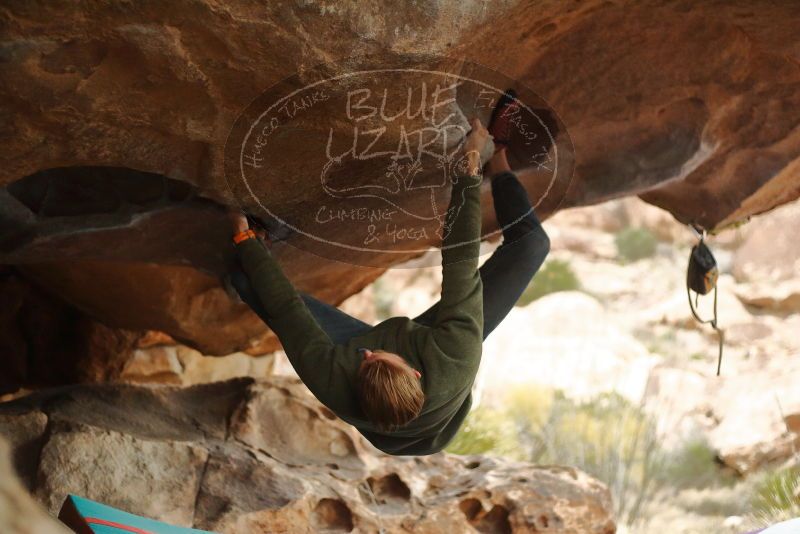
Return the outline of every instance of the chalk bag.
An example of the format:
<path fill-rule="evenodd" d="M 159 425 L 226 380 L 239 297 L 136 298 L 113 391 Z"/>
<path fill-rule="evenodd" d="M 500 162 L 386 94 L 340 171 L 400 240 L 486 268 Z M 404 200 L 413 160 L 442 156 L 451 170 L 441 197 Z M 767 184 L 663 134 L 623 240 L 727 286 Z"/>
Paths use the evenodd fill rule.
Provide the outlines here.
<path fill-rule="evenodd" d="M 710 324 L 717 334 L 719 344 L 717 370 L 716 376 L 720 376 L 724 339 L 724 333 L 718 326 L 717 301 L 717 282 L 719 273 L 716 261 L 711 251 L 704 241 L 707 232 L 692 225 L 700 240 L 691 250 L 687 271 L 687 294 L 691 310 L 695 319 L 702 324 Z M 713 289 L 714 295 L 713 318 L 705 320 L 700 317 L 697 311 L 699 296 L 709 294 Z M 696 294 L 692 300 L 692 292 Z"/>

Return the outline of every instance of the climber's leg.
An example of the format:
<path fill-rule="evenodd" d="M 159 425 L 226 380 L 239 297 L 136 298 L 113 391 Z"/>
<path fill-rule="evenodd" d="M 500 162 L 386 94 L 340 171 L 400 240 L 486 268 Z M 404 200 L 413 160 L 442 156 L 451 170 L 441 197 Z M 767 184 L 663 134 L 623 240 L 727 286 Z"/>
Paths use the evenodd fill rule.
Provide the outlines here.
<path fill-rule="evenodd" d="M 372 327 L 367 323 L 361 321 L 332 306 L 317 299 L 310 295 L 299 292 L 302 299 L 322 329 L 326 332 L 333 343 L 338 344 L 346 343 L 350 338 L 364 333 Z M 247 276 L 239 267 L 231 270 L 229 274 L 231 282 L 244 302 L 248 304 L 255 313 L 269 326 L 270 320 L 265 308 L 253 289 Z"/>
<path fill-rule="evenodd" d="M 336 307 L 319 300 L 312 296 L 305 293 L 300 292 L 300 295 L 314 317 L 335 344 L 344 344 L 353 337 L 366 333 L 372 326 L 342 311 Z"/>
<path fill-rule="evenodd" d="M 543 263 L 550 249 L 550 241 L 531 205 L 526 191 L 513 173 L 509 171 L 492 176 L 492 192 L 497 220 L 503 234 L 503 242 L 482 266 L 480 271 L 484 288 L 484 339 L 495 329 L 511 310 Z"/>
<path fill-rule="evenodd" d="M 491 177 L 492 192 L 497 219 L 503 234 L 503 242 L 479 269 L 483 285 L 484 339 L 495 329 L 510 311 L 542 264 L 549 251 L 549 239 L 534 212 L 524 188 L 509 168 L 504 154 L 505 150 L 501 149 L 495 154 L 487 167 L 487 171 L 501 171 Z M 432 324 L 438 307 L 438 303 L 413 320 L 421 324 Z"/>

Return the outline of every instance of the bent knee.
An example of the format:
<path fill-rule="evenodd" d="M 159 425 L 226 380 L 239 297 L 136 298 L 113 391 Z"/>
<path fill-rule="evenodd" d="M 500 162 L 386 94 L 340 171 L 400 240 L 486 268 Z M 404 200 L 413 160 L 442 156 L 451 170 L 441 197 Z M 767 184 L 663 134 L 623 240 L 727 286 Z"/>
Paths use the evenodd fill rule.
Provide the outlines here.
<path fill-rule="evenodd" d="M 526 250 L 526 256 L 532 263 L 540 264 L 550 252 L 551 244 L 549 236 L 540 224 L 533 228 L 520 240 Z"/>

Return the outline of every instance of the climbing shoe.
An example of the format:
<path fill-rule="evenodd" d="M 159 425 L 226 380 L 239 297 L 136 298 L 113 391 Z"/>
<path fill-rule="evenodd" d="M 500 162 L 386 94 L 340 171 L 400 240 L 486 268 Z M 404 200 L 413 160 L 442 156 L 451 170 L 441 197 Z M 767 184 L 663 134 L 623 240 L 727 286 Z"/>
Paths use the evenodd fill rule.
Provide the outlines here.
<path fill-rule="evenodd" d="M 517 93 L 512 89 L 507 89 L 500 98 L 492 113 L 488 128 L 488 132 L 493 136 L 496 151 L 509 146 L 513 126 L 512 122 L 513 118 L 519 114 L 519 109 L 520 105 L 517 99 Z"/>

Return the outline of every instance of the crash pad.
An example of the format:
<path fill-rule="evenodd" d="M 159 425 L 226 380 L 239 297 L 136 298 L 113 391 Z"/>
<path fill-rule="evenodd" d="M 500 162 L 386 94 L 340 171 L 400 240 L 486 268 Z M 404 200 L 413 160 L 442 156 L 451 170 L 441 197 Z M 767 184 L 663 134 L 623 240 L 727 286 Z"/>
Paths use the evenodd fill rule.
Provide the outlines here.
<path fill-rule="evenodd" d="M 63 504 L 58 517 L 62 522 L 78 534 L 193 534 L 209 533 L 209 531 L 174 526 L 158 521 L 138 516 L 88 499 L 73 495 L 68 495 Z"/>

